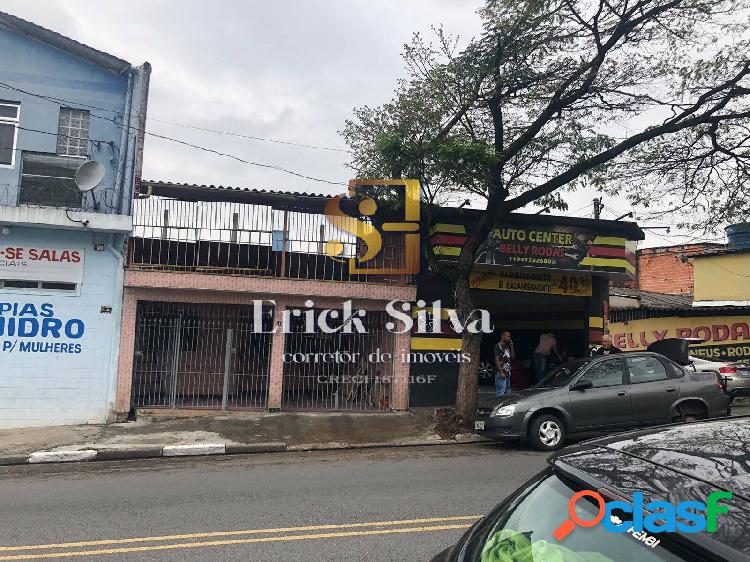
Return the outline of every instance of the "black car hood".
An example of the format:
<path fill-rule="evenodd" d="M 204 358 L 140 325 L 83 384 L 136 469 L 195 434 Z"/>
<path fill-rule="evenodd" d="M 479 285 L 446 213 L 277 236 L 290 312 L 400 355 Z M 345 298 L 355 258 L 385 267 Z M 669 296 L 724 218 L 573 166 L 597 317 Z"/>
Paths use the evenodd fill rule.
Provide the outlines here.
<path fill-rule="evenodd" d="M 564 472 L 570 467 L 624 496 L 629 498 L 636 492 L 642 492 L 647 501 L 657 500 L 675 503 L 686 501 L 704 501 L 709 494 L 718 490 L 732 491 L 732 498 L 724 501 L 731 508 L 711 538 L 745 554 L 750 555 L 750 492 L 750 416 L 718 420 L 711 420 L 690 424 L 664 426 L 618 434 L 584 442 L 565 449 L 550 458 L 551 463 Z"/>

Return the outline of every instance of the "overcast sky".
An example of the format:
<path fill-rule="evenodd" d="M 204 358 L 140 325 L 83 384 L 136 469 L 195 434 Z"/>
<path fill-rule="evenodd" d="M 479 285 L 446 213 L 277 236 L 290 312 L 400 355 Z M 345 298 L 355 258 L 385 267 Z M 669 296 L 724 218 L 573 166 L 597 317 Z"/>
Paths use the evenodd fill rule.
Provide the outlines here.
<path fill-rule="evenodd" d="M 431 25 L 444 24 L 448 30 L 466 39 L 480 33 L 480 21 L 475 11 L 481 2 L 474 0 L 328 0 L 178 1 L 131 0 L 124 2 L 37 0 L 4 0 L 0 9 L 32 21 L 135 64 L 149 61 L 152 67 L 147 130 L 239 156 L 246 160 L 279 166 L 307 175 L 345 184 L 350 175 L 345 152 L 307 148 L 222 135 L 162 122 L 168 121 L 258 137 L 340 149 L 347 148 L 338 133 L 354 106 L 381 104 L 390 99 L 397 79 L 403 75 L 401 49 L 415 31 L 429 35 Z M 341 193 L 345 187 L 311 181 L 276 171 L 245 164 L 152 137 L 146 137 L 144 179 L 322 193 Z M 590 204 L 594 192 L 572 194 L 569 213 Z M 608 199 L 605 218 L 631 210 L 624 200 Z M 650 246 L 687 240 L 657 231 L 647 239 Z M 591 206 L 573 214 L 591 217 Z"/>

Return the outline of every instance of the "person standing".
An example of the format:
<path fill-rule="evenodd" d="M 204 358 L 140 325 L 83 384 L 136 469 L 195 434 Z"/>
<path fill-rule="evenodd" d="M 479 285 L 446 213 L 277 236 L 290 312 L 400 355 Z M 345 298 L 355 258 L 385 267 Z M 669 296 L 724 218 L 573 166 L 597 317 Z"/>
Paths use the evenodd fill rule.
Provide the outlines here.
<path fill-rule="evenodd" d="M 594 355 L 606 355 L 620 353 L 623 351 L 621 349 L 613 345 L 611 337 L 609 334 L 604 334 L 602 337 L 602 345 L 595 351 Z"/>
<path fill-rule="evenodd" d="M 553 353 L 562 361 L 557 348 L 558 343 L 553 333 L 542 333 L 540 337 L 539 343 L 534 352 L 533 360 L 535 383 L 540 382 L 544 377 L 549 357 Z"/>
<path fill-rule="evenodd" d="M 502 331 L 500 339 L 496 345 L 494 351 L 495 366 L 497 370 L 495 376 L 496 396 L 500 396 L 510 393 L 511 387 L 510 378 L 511 380 L 511 362 L 515 357 L 514 345 L 509 331 Z"/>

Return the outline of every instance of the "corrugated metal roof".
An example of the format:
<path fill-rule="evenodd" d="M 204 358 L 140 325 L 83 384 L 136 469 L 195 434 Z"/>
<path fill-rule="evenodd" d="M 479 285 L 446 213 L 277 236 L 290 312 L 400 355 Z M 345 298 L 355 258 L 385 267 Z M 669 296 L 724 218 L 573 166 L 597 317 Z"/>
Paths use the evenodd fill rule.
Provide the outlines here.
<path fill-rule="evenodd" d="M 0 26 L 12 31 L 23 34 L 36 40 L 119 74 L 128 71 L 132 66 L 129 62 L 102 51 L 93 48 L 68 37 L 13 15 L 0 11 Z"/>
<path fill-rule="evenodd" d="M 618 287 L 611 287 L 609 293 L 614 296 L 620 296 L 639 299 L 640 307 L 645 309 L 668 310 L 692 310 L 693 294 L 678 294 L 680 295 L 642 291 L 634 289 Z"/>
<path fill-rule="evenodd" d="M 196 188 L 210 190 L 236 192 L 243 192 L 257 194 L 264 194 L 308 197 L 313 198 L 329 199 L 335 195 L 329 194 L 323 194 L 307 192 L 288 191 L 229 186 L 209 184 L 211 185 L 175 182 L 156 180 L 141 180 L 141 186 L 159 186 L 179 188 Z"/>

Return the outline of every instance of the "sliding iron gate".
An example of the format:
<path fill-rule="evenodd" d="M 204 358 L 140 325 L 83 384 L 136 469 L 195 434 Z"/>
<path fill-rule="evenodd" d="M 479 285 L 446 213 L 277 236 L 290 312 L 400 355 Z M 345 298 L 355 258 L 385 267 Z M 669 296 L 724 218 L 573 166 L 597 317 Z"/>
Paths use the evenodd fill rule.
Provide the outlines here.
<path fill-rule="evenodd" d="M 272 326 L 273 310 L 271 306 L 265 306 L 255 319 L 251 306 L 204 304 L 188 304 L 140 301 L 137 308 L 136 335 L 132 396 L 132 404 L 136 407 L 211 408 L 265 408 L 267 403 L 271 342 L 271 334 L 267 333 Z M 262 325 L 254 329 L 256 322 Z"/>
<path fill-rule="evenodd" d="M 332 333 L 326 333 L 320 330 L 316 323 L 311 327 L 303 316 L 291 318 L 290 333 L 286 334 L 285 343 L 282 408 L 296 410 L 302 409 L 325 410 L 389 410 L 394 371 L 393 367 L 394 335 L 384 327 L 389 318 L 385 312 L 368 312 L 365 318 L 358 319 L 367 333 L 359 333 L 353 329 L 351 334 L 342 329 Z M 339 320 L 329 320 L 328 324 L 334 327 L 352 323 L 353 319 L 344 317 L 342 311 L 337 311 Z M 307 311 L 314 312 L 316 319 L 323 310 Z"/>

